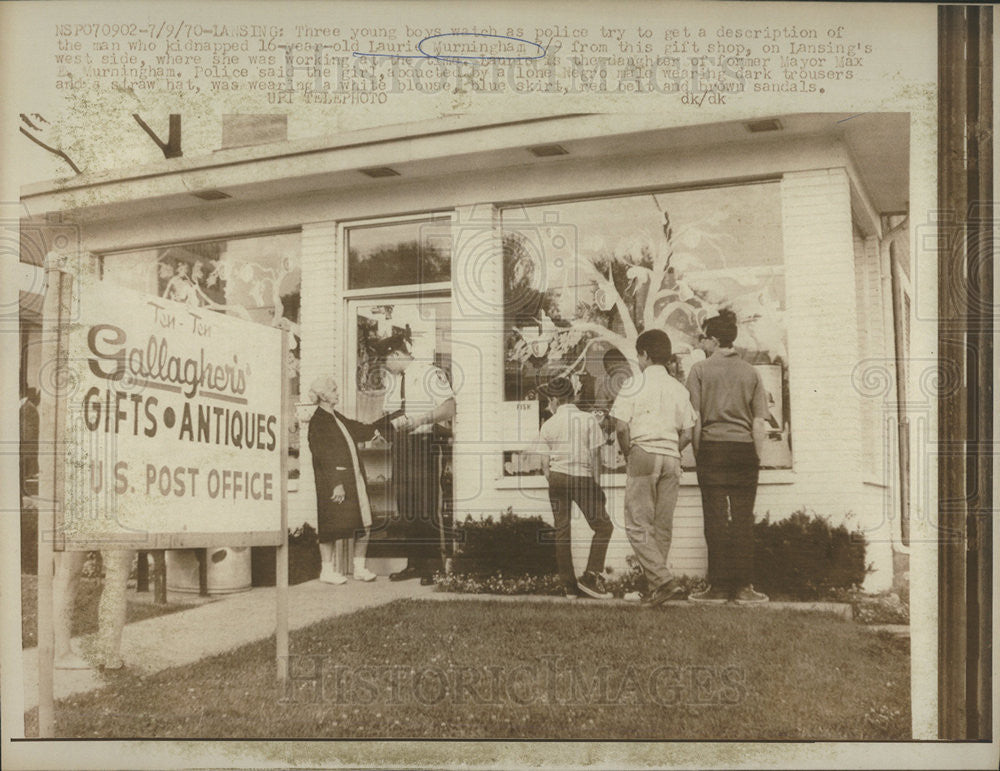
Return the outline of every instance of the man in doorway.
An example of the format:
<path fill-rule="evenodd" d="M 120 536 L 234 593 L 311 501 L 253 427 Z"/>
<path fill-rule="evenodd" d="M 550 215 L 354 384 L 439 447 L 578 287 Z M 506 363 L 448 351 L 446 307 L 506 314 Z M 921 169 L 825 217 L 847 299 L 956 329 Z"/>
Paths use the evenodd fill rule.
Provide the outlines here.
<path fill-rule="evenodd" d="M 658 606 L 683 592 L 682 586 L 667 567 L 672 535 L 673 515 L 678 496 L 681 471 L 680 453 L 690 441 L 695 416 L 684 386 L 668 374 L 667 367 L 672 354 L 671 340 L 663 330 L 645 330 L 635 342 L 641 372 L 640 383 L 621 389 L 610 414 L 616 420 L 619 443 L 626 458 L 625 527 L 628 538 L 647 581 L 647 591 L 642 602 L 648 607 Z"/>
<path fill-rule="evenodd" d="M 398 513 L 405 524 L 407 541 L 407 565 L 404 570 L 390 575 L 391 582 L 419 578 L 422 585 L 433 585 L 433 573 L 440 567 L 441 531 L 438 457 L 445 453 L 450 432 L 450 423 L 456 412 L 455 397 L 446 373 L 429 362 L 414 360 L 406 335 L 397 333 L 378 343 L 376 348 L 393 380 L 385 399 L 384 408 L 389 421 L 392 446 L 392 479 Z"/>
<path fill-rule="evenodd" d="M 738 604 L 761 604 L 769 601 L 767 596 L 754 590 L 752 584 L 754 507 L 759 471 L 759 458 L 766 435 L 766 422 L 769 415 L 767 393 L 760 375 L 754 367 L 740 358 L 733 345 L 738 333 L 735 313 L 724 311 L 706 322 L 700 344 L 707 358 L 693 365 L 687 385 L 698 419 L 693 436 L 698 479 L 703 505 L 704 531 L 708 549 L 708 588 L 688 596 L 690 602 L 722 604 L 731 599 Z"/>

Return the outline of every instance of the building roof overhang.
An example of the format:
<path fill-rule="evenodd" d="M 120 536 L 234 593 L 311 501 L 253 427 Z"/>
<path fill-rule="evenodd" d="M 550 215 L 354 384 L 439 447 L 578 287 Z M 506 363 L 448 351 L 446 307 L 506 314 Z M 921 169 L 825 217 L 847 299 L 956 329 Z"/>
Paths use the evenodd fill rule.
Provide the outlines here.
<path fill-rule="evenodd" d="M 533 164 L 563 164 L 576 160 L 645 153 L 688 152 L 736 144 L 751 154 L 794 139 L 819 138 L 841 142 L 855 165 L 853 171 L 875 210 L 883 215 L 907 210 L 909 182 L 909 115 L 905 113 L 804 113 L 770 116 L 780 129 L 754 132 L 749 124 L 761 119 L 670 126 L 662 114 L 639 114 L 571 114 L 521 117 L 507 120 L 481 116 L 460 116 L 342 133 L 329 137 L 221 150 L 206 156 L 167 159 L 139 168 L 121 169 L 26 185 L 21 198 L 31 216 L 70 211 L 81 222 L 214 205 L 205 193 L 249 203 L 321 190 L 341 190 L 422 180 L 473 171 L 481 173 Z M 531 148 L 558 144 L 566 154 L 538 155 Z M 379 180 L 364 171 L 384 167 L 397 173 Z"/>

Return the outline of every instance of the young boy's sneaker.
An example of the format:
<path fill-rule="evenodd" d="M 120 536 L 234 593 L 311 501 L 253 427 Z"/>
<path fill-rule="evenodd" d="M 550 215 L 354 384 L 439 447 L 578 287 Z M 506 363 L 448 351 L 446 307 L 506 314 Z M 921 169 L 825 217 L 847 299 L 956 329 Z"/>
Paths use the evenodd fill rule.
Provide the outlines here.
<path fill-rule="evenodd" d="M 769 602 L 769 597 L 765 594 L 755 591 L 752 585 L 748 585 L 739 590 L 734 598 L 737 605 L 761 605 Z"/>
<path fill-rule="evenodd" d="M 688 601 L 697 604 L 723 604 L 729 601 L 730 597 L 728 592 L 722 589 L 716 589 L 710 585 L 701 591 L 689 594 Z"/>
<path fill-rule="evenodd" d="M 591 571 L 586 571 L 578 580 L 577 585 L 580 592 L 592 598 L 599 599 L 611 599 L 613 595 L 607 591 L 602 577 L 596 573 Z"/>
<path fill-rule="evenodd" d="M 683 593 L 683 586 L 677 579 L 673 578 L 646 595 L 641 601 L 643 607 L 656 607 L 663 604 L 668 601 L 676 598 Z"/>

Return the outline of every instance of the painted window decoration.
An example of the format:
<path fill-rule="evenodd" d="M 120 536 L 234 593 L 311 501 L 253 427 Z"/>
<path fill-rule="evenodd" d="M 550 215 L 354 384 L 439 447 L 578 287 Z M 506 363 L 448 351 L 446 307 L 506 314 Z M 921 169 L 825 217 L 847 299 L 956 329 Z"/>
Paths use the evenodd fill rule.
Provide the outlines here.
<path fill-rule="evenodd" d="M 248 321 L 281 328 L 288 332 L 289 408 L 289 479 L 298 479 L 300 437 L 295 411 L 300 391 L 299 373 L 300 349 L 301 235 L 295 232 L 164 246 L 103 255 L 101 265 L 103 278 L 121 285 L 200 308 L 235 316 Z"/>
<path fill-rule="evenodd" d="M 348 262 L 347 289 L 363 289 L 379 287 L 423 285 L 451 281 L 451 221 L 449 217 L 436 217 L 409 221 L 353 226 L 346 230 Z"/>
<path fill-rule="evenodd" d="M 605 469 L 623 472 L 624 466 L 607 414 L 622 384 L 638 370 L 634 340 L 646 329 L 664 329 L 670 336 L 674 352 L 671 373 L 684 383 L 692 365 L 705 356 L 697 345 L 703 322 L 725 308 L 734 310 L 740 326 L 735 346 L 744 359 L 758 368 L 768 391 L 771 416 L 762 468 L 791 468 L 790 424 L 784 271 L 778 183 L 753 184 L 512 207 L 502 211 L 505 304 L 504 381 L 506 425 L 513 423 L 528 403 L 537 405 L 538 422 L 548 417 L 536 388 L 554 375 L 570 376 L 577 389 L 579 407 L 593 411 L 605 424 L 607 441 L 603 456 Z M 540 474 L 538 459 L 524 453 L 524 440 L 505 436 L 504 475 Z M 682 458 L 686 469 L 695 466 L 690 447 Z"/>

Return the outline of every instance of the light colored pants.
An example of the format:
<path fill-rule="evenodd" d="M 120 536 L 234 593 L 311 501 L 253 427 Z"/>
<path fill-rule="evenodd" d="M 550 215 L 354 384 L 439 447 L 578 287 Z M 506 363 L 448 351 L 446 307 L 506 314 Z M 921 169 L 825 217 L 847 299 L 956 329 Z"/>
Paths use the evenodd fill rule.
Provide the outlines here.
<path fill-rule="evenodd" d="M 672 537 L 672 520 L 678 496 L 681 470 L 680 459 L 669 456 L 650 453 L 634 445 L 628 456 L 624 511 L 626 534 L 648 581 L 650 592 L 672 579 L 667 563 Z"/>

